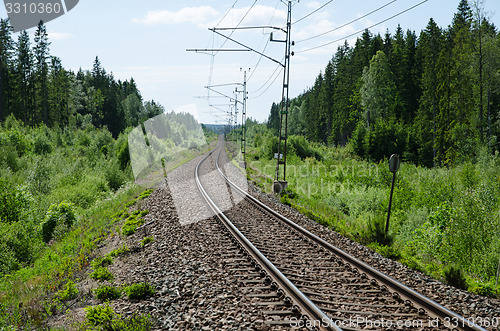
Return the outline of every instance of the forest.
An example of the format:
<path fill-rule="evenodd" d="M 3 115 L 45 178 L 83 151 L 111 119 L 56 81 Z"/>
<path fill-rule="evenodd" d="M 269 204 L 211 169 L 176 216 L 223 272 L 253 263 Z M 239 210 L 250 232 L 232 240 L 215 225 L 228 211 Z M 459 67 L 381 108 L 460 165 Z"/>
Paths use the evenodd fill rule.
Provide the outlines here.
<path fill-rule="evenodd" d="M 50 43 L 45 25 L 41 23 L 37 26 L 32 42 L 27 31 L 21 31 L 16 42 L 12 37 L 12 28 L 7 19 L 0 21 L 0 122 L 3 122 L 10 114 L 25 124 L 34 127 L 43 124 L 49 127 L 57 126 L 61 127 L 74 126 L 81 127 L 83 123 L 90 123 L 98 128 L 106 127 L 115 138 L 128 127 L 134 127 L 144 120 L 163 113 L 164 108 L 153 100 L 144 102 L 133 78 L 123 82 L 114 78 L 112 73 L 107 73 L 97 56 L 90 71 L 73 72 L 64 68 L 59 58 L 50 54 Z"/>
<path fill-rule="evenodd" d="M 290 101 L 289 124 L 289 135 L 304 135 L 308 140 L 333 145 L 343 145 L 350 142 L 356 154 L 364 158 L 377 161 L 397 152 L 404 160 L 428 167 L 458 163 L 478 154 L 481 148 L 487 148 L 491 154 L 500 149 L 498 142 L 500 101 L 500 37 L 496 27 L 489 20 L 489 14 L 481 5 L 482 1 L 476 1 L 471 5 L 465 0 L 461 0 L 450 26 L 441 29 L 431 17 L 426 28 L 418 34 L 399 26 L 393 36 L 388 30 L 384 36 L 374 35 L 367 29 L 352 47 L 346 43 L 340 47 L 309 89 Z M 274 103 L 268 121 L 268 128 L 278 132 L 280 104 Z"/>

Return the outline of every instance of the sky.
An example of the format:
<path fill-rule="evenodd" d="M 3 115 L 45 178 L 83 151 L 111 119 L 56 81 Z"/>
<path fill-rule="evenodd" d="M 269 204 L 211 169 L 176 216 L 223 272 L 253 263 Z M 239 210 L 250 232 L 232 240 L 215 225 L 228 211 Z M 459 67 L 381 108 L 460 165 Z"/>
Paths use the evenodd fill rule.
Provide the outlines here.
<path fill-rule="evenodd" d="M 168 110 L 190 111 L 203 123 L 226 124 L 228 114 L 237 110 L 240 123 L 242 106 L 235 107 L 235 95 L 241 102 L 243 93 L 234 93 L 235 89 L 242 90 L 245 71 L 247 78 L 247 116 L 262 122 L 267 119 L 272 103 L 281 101 L 283 77 L 282 67 L 285 51 L 284 43 L 269 41 L 272 30 L 274 39 L 285 39 L 285 34 L 279 30 L 286 27 L 288 1 L 272 0 L 196 0 L 188 1 L 146 0 L 138 1 L 120 0 L 80 0 L 77 6 L 66 14 L 47 23 L 51 55 L 59 57 L 67 70 L 90 70 L 97 55 L 107 73 L 112 73 L 116 79 L 127 80 L 134 78 L 144 100 L 156 100 Z M 290 61 L 289 97 L 296 97 L 312 86 L 315 79 L 335 53 L 338 47 L 346 41 L 352 46 L 366 27 L 374 34 L 394 33 L 399 23 L 405 31 L 409 29 L 419 34 L 427 25 L 431 16 L 443 29 L 450 25 L 460 0 L 359 0 L 353 1 L 329 0 L 293 1 L 291 39 L 296 43 L 292 48 L 295 54 Z M 500 28 L 500 0 L 483 0 L 483 5 L 491 21 Z M 209 30 L 213 28 L 257 27 L 253 29 L 216 30 L 226 36 L 265 55 L 264 57 L 253 51 L 212 51 L 222 49 L 235 50 L 243 47 Z M 0 18 L 7 18 L 6 8 L 0 5 Z M 388 18 L 417 6 L 393 19 Z M 280 29 L 261 28 L 269 25 Z M 35 29 L 29 29 L 32 37 Z"/>

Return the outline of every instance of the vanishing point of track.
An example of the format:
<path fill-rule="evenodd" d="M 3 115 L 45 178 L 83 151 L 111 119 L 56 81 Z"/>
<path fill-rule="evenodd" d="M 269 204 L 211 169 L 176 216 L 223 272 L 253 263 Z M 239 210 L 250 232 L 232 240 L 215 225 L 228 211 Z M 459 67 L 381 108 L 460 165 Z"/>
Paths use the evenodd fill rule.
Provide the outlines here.
<path fill-rule="evenodd" d="M 348 254 L 291 221 L 242 190 L 229 179 L 219 165 L 219 159 L 223 159 L 224 164 L 229 164 L 226 153 L 222 153 L 224 143 L 220 140 L 217 148 L 200 161 L 195 170 L 195 181 L 203 197 L 239 247 L 244 257 L 234 258 L 229 267 L 241 277 L 242 288 L 248 297 L 256 299 L 256 305 L 265 306 L 269 320 L 265 322 L 272 326 L 296 327 L 307 329 L 336 330 L 396 330 L 400 329 L 441 330 L 485 330 Z M 223 213 L 214 201 L 213 196 L 218 194 L 208 185 L 203 185 L 199 174 L 204 166 L 210 172 L 215 167 L 230 194 L 240 194 L 244 199 L 238 203 L 233 202 L 232 208 Z"/>

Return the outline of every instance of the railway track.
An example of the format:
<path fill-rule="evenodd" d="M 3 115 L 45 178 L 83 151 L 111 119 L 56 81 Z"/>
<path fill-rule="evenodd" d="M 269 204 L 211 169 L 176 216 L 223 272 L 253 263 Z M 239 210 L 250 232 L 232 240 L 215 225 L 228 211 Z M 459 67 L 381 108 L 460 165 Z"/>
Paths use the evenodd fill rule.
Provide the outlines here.
<path fill-rule="evenodd" d="M 248 297 L 256 299 L 255 305 L 265 306 L 264 312 L 270 318 L 266 321 L 267 325 L 327 330 L 405 330 L 409 329 L 430 330 L 485 330 L 362 262 L 296 224 L 245 192 L 230 180 L 225 172 L 230 168 L 226 153 L 223 153 L 223 142 L 219 141 L 218 147 L 201 160 L 195 171 L 195 181 L 203 197 L 231 236 L 233 242 L 239 247 L 241 255 L 229 254 L 227 266 L 236 276 L 241 278 L 242 289 Z M 198 173 L 213 171 L 214 167 L 220 176 L 218 185 L 206 185 Z M 220 190 L 226 190 L 230 200 L 230 209 L 225 202 L 225 213 L 220 209 Z M 219 161 L 227 165 L 221 169 Z"/>

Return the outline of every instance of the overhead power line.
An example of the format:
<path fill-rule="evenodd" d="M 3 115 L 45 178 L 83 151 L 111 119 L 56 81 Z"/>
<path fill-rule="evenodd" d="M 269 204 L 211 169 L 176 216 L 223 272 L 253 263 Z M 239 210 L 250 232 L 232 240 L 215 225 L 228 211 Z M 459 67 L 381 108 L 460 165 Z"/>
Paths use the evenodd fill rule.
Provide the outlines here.
<path fill-rule="evenodd" d="M 344 27 L 354 23 L 371 15 L 397 1 L 398 0 L 394 0 L 362 16 L 342 25 L 338 27 L 325 32 L 305 39 L 296 42 L 298 43 L 314 39 L 338 30 Z"/>
<path fill-rule="evenodd" d="M 292 23 L 293 24 L 299 23 L 301 21 L 307 18 L 315 13 L 325 7 L 329 4 L 333 2 L 335 0 L 330 0 L 325 4 L 318 8 L 312 12 L 301 18 Z"/>
<path fill-rule="evenodd" d="M 429 1 L 430 0 L 425 0 L 411 7 L 392 16 L 388 18 L 370 26 L 351 34 L 342 38 L 314 47 L 296 52 L 296 54 L 303 53 L 320 48 L 333 44 L 359 34 L 363 32 L 386 22 L 407 12 L 412 10 L 417 7 Z"/>

